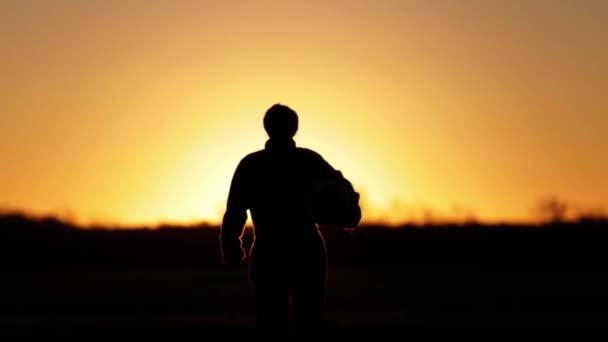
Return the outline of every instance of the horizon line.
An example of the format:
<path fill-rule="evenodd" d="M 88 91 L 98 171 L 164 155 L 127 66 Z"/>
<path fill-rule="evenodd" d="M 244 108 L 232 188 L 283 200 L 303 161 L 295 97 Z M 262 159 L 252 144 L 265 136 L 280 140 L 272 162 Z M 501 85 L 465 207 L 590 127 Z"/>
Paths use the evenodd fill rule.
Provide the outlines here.
<path fill-rule="evenodd" d="M 180 220 L 160 220 L 153 222 L 129 223 L 114 221 L 81 223 L 72 218 L 63 216 L 57 213 L 34 213 L 17 209 L 0 209 L 0 218 L 17 217 L 36 222 L 53 221 L 63 225 L 78 229 L 136 230 L 146 229 L 151 230 L 170 228 L 221 228 L 221 222 L 213 222 L 204 219 L 184 221 Z M 579 223 L 589 221 L 608 221 L 608 214 L 602 212 L 595 215 L 583 214 L 577 216 L 565 218 L 516 220 L 480 220 L 476 218 L 460 219 L 441 219 L 435 218 L 424 220 L 403 220 L 399 222 L 391 222 L 391 220 L 362 220 L 358 227 L 382 227 L 389 228 L 412 227 L 463 226 L 535 226 L 559 223 Z M 244 229 L 253 229 L 253 223 L 248 219 Z"/>

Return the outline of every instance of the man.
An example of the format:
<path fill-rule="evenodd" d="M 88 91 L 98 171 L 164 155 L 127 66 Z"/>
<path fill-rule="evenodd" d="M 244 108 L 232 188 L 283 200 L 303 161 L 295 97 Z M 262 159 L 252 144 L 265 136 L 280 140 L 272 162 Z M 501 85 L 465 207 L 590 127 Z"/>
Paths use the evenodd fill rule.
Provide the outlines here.
<path fill-rule="evenodd" d="M 221 250 L 224 263 L 230 265 L 239 264 L 245 261 L 246 257 L 241 238 L 249 209 L 252 219 L 255 237 L 249 256 L 249 277 L 255 298 L 259 331 L 265 340 L 282 339 L 287 337 L 290 307 L 297 338 L 305 339 L 312 338 L 324 325 L 324 305 L 327 259 L 324 240 L 318 229 L 312 205 L 314 190 L 320 184 L 333 181 L 341 174 L 337 171 L 317 153 L 311 150 L 297 147 L 293 139 L 298 129 L 298 116 L 291 108 L 277 103 L 266 111 L 263 122 L 268 138 L 263 149 L 245 156 L 238 165 L 232 179 L 220 236 Z"/>

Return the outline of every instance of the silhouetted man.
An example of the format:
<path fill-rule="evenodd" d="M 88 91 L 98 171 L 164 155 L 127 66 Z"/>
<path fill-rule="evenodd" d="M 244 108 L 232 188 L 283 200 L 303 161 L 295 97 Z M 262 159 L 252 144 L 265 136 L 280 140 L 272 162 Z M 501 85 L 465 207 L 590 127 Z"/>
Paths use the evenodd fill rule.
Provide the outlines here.
<path fill-rule="evenodd" d="M 224 264 L 241 264 L 246 257 L 241 238 L 249 209 L 253 223 L 255 238 L 249 254 L 249 278 L 255 297 L 258 325 L 264 339 L 283 339 L 287 336 L 290 305 L 296 336 L 303 339 L 310 338 L 324 326 L 324 302 L 326 275 L 326 253 L 325 244 L 311 209 L 311 198 L 315 186 L 336 177 L 337 171 L 317 153 L 311 150 L 297 147 L 293 139 L 298 129 L 298 116 L 291 108 L 277 103 L 266 111 L 263 123 L 269 137 L 263 149 L 248 155 L 241 160 L 236 169 L 231 184 L 221 231 L 221 248 Z"/>

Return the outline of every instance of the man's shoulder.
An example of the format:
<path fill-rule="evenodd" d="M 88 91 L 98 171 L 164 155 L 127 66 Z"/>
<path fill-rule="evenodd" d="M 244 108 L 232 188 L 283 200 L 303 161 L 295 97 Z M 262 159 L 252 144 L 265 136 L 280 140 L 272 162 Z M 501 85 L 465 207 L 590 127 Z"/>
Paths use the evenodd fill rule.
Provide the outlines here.
<path fill-rule="evenodd" d="M 267 154 L 267 150 L 262 149 L 260 150 L 254 151 L 247 154 L 242 158 L 240 164 L 243 165 L 254 165 L 263 162 L 266 158 Z M 298 159 L 302 159 L 319 162 L 325 160 L 321 154 L 309 148 L 301 147 L 296 147 L 296 156 Z"/>
<path fill-rule="evenodd" d="M 309 165 L 311 165 L 321 169 L 332 170 L 334 169 L 327 160 L 319 153 L 311 149 L 305 148 L 298 148 L 300 155 L 300 159 L 305 161 Z"/>
<path fill-rule="evenodd" d="M 258 151 L 254 151 L 247 154 L 241 159 L 241 163 L 244 164 L 255 162 L 261 158 L 263 157 L 265 151 L 263 150 L 256 150 Z"/>
<path fill-rule="evenodd" d="M 300 155 L 313 158 L 322 158 L 321 154 L 311 149 L 303 147 L 297 147 L 297 150 Z"/>

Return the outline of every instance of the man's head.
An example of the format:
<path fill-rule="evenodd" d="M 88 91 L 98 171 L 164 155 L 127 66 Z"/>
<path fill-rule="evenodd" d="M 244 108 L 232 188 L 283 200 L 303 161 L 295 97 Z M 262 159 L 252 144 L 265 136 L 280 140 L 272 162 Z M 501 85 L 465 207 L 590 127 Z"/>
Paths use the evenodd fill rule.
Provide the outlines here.
<path fill-rule="evenodd" d="M 298 117 L 295 111 L 287 106 L 280 104 L 275 104 L 266 111 L 263 121 L 264 127 L 270 139 L 279 140 L 288 140 L 293 138 L 298 129 Z"/>

